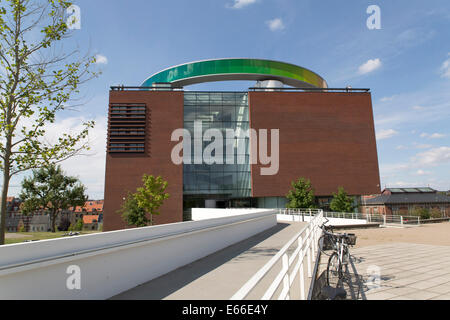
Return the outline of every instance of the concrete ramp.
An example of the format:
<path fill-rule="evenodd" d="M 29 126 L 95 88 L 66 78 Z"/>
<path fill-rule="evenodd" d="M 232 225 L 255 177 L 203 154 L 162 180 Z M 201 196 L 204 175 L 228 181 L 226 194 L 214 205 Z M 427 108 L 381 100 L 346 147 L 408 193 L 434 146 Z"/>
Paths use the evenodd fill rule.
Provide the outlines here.
<path fill-rule="evenodd" d="M 296 222 L 283 222 L 278 224 L 274 227 L 245 240 L 214 253 L 210 255 L 137 287 L 115 296 L 111 299 L 120 300 L 134 299 L 139 300 L 159 300 L 163 299 L 172 300 L 228 300 L 296 234 L 305 227 L 306 223 Z M 259 299 L 264 293 L 263 288 L 275 278 L 275 272 L 262 281 L 260 290 L 256 289 L 248 299 Z"/>

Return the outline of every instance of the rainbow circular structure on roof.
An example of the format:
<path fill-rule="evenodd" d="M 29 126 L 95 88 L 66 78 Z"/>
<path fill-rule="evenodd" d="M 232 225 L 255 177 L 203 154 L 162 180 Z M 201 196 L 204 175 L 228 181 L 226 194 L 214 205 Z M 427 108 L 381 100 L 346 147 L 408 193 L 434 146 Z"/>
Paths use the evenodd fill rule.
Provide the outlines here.
<path fill-rule="evenodd" d="M 192 62 L 168 68 L 153 75 L 143 82 L 142 87 L 151 87 L 156 83 L 169 83 L 174 87 L 180 87 L 207 82 L 233 80 L 253 80 L 257 81 L 276 80 L 293 87 L 304 88 L 327 88 L 328 86 L 325 80 L 317 74 L 305 68 L 288 63 L 270 60 L 258 59 L 231 58 L 227 59 L 221 59 L 207 60 Z"/>

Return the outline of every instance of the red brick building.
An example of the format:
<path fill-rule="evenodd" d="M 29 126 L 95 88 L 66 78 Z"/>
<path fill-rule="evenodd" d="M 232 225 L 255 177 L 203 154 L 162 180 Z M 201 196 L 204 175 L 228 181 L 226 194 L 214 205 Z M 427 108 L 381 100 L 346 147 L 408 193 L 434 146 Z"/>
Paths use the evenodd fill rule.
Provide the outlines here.
<path fill-rule="evenodd" d="M 161 215 L 155 217 L 156 225 L 183 221 L 183 212 L 193 207 L 284 207 L 291 182 L 301 177 L 310 179 L 318 197 L 328 198 L 342 186 L 351 195 L 380 194 L 380 182 L 371 97 L 369 89 L 330 89 L 324 80 L 309 70 L 285 63 L 263 60 L 226 59 L 192 63 L 167 69 L 151 77 L 140 87 L 112 87 L 110 91 L 108 141 L 106 163 L 104 231 L 126 228 L 118 212 L 128 192 L 134 192 L 141 184 L 143 174 L 161 175 L 167 182 L 170 196 L 161 209 Z M 257 149 L 253 150 L 254 136 L 237 136 L 224 141 L 234 151 L 235 162 L 208 165 L 203 162 L 197 163 L 194 155 L 198 140 L 196 126 L 200 120 L 202 129 L 215 129 L 225 134 L 229 130 L 236 132 L 254 130 L 258 135 Z M 204 92 L 184 91 L 182 87 L 199 82 L 242 79 L 259 81 L 258 88 L 252 88 L 245 92 Z M 181 141 L 171 137 L 176 129 L 186 129 L 193 152 L 189 155 L 183 150 L 184 164 L 174 164 L 172 152 Z M 256 163 L 251 159 L 260 152 L 264 129 L 267 133 L 268 155 L 272 156 L 271 163 L 261 161 L 261 156 Z M 264 175 L 260 169 L 278 166 L 275 174 Z M 275 145 L 277 150 L 272 150 L 271 140 L 277 131 L 279 135 Z M 206 150 L 207 144 L 204 139 L 198 143 Z M 280 88 L 284 83 L 297 88 Z M 278 163 L 272 158 L 278 149 Z"/>
<path fill-rule="evenodd" d="M 419 188 L 386 188 L 380 195 L 368 196 L 363 197 L 362 206 L 362 212 L 368 214 L 399 215 L 410 215 L 414 214 L 414 211 L 421 208 L 429 210 L 434 210 L 441 213 L 442 216 L 450 216 L 450 196 L 444 192 L 440 192 L 428 187 L 423 187 Z"/>

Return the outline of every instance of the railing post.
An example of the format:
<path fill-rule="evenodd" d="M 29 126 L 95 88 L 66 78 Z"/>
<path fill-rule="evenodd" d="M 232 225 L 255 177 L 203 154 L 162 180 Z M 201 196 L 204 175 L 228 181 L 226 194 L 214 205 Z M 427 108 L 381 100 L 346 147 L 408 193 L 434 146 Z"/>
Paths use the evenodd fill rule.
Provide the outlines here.
<path fill-rule="evenodd" d="M 300 296 L 300 300 L 306 300 L 305 291 L 304 271 L 304 262 L 303 259 L 300 263 L 299 274 Z M 298 242 L 299 247 L 301 248 L 299 252 L 299 260 L 302 256 L 303 258 L 303 238 L 301 237 L 299 237 Z M 309 270 L 308 268 L 308 272 L 309 274 Z"/>
<path fill-rule="evenodd" d="M 387 223 L 386 219 L 386 215 L 384 215 L 383 218 L 383 225 L 386 226 L 386 221 Z"/>
<path fill-rule="evenodd" d="M 290 289 L 289 272 L 289 268 L 288 255 L 286 254 L 284 254 L 282 259 L 283 271 L 286 271 L 286 275 L 284 276 L 283 283 L 284 289 L 287 290 L 287 295 L 285 299 L 286 300 L 290 300 Z"/>
<path fill-rule="evenodd" d="M 403 226 L 403 216 L 400 216 L 401 226 Z"/>
<path fill-rule="evenodd" d="M 312 267 L 311 250 L 311 245 L 308 245 L 305 250 L 306 250 L 307 266 L 308 277 L 311 278 L 312 276 Z M 307 241 L 308 244 L 311 244 L 309 243 L 311 242 Z"/>

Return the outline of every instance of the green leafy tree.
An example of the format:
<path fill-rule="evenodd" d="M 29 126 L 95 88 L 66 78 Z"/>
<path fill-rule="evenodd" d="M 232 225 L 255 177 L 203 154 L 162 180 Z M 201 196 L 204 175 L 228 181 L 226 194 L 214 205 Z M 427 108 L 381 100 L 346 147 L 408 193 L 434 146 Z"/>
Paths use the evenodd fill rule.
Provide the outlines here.
<path fill-rule="evenodd" d="M 48 125 L 54 123 L 58 112 L 72 108 L 68 104 L 79 91 L 79 85 L 98 75 L 90 70 L 96 58 L 82 55 L 76 50 L 62 48 L 64 44 L 73 45 L 64 40 L 72 35 L 66 23 L 68 16 L 66 11 L 71 5 L 70 1 L 60 0 L 2 0 L 0 4 L 0 168 L 3 175 L 0 210 L 0 245 L 5 244 L 6 202 L 11 178 L 25 171 L 42 167 L 48 164 L 62 161 L 88 148 L 88 130 L 94 126 L 94 121 L 83 122 L 81 130 L 68 133 L 60 132 L 59 136 L 48 138 Z"/>
<path fill-rule="evenodd" d="M 331 202 L 330 203 L 330 209 L 335 212 L 353 212 L 355 208 L 354 203 L 354 197 L 350 197 L 342 186 L 338 188 L 338 192 L 337 194 L 333 193 L 333 198 Z"/>
<path fill-rule="evenodd" d="M 130 225 L 134 225 L 138 227 L 142 227 L 150 225 L 153 225 L 153 215 L 160 215 L 159 208 L 163 205 L 164 201 L 171 196 L 165 192 L 168 185 L 167 181 L 163 180 L 161 176 L 155 177 L 152 175 L 144 175 L 142 179 L 143 187 L 138 188 L 135 194 L 128 194 L 127 198 L 126 198 L 121 210 L 123 219 Z"/>
<path fill-rule="evenodd" d="M 32 176 L 23 180 L 22 185 L 22 191 L 19 197 L 23 200 L 22 207 L 22 213 L 28 214 L 38 210 L 43 210 L 49 212 L 51 224 L 51 231 L 56 233 L 56 220 L 57 216 L 61 211 L 66 210 L 72 207 L 80 206 L 84 205 L 88 198 L 85 194 L 86 188 L 80 183 L 78 179 L 74 177 L 66 176 L 59 165 L 49 165 L 43 168 L 34 170 Z"/>
<path fill-rule="evenodd" d="M 75 225 L 73 229 L 75 229 L 72 231 L 82 231 L 84 226 L 84 224 L 83 219 L 78 219 L 78 220 Z"/>
<path fill-rule="evenodd" d="M 122 220 L 126 221 L 129 226 L 143 227 L 148 226 L 150 221 L 147 217 L 147 215 L 144 209 L 139 207 L 138 203 L 133 194 L 129 193 L 124 202 L 120 211 L 122 214 Z"/>
<path fill-rule="evenodd" d="M 299 178 L 298 180 L 291 183 L 292 188 L 286 196 L 288 200 L 287 208 L 316 208 L 315 201 L 315 197 L 314 190 L 309 179 Z"/>

